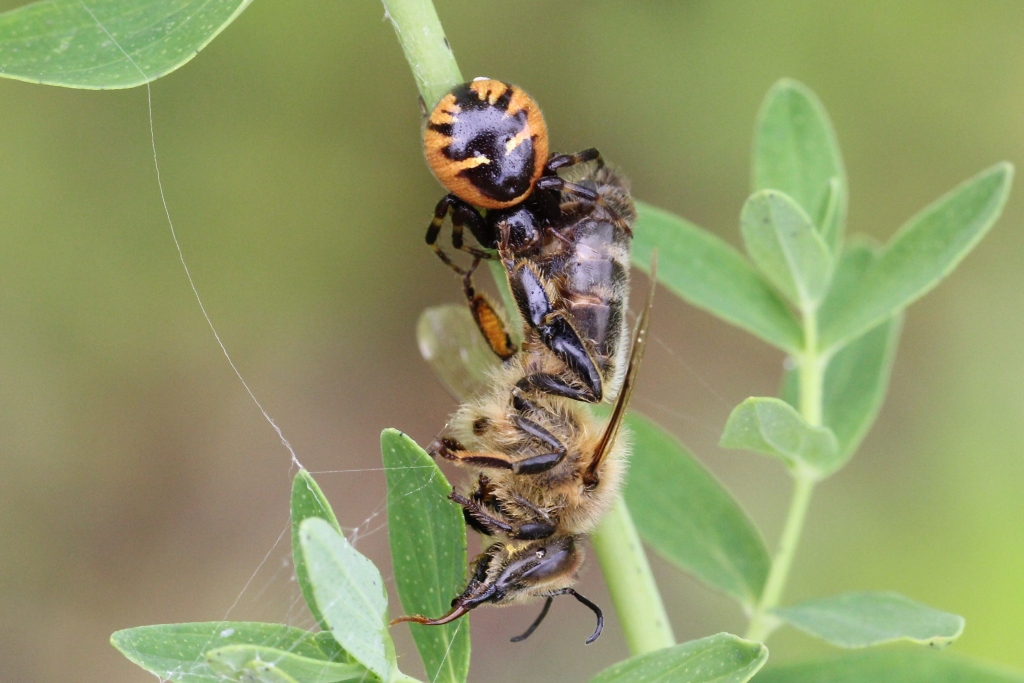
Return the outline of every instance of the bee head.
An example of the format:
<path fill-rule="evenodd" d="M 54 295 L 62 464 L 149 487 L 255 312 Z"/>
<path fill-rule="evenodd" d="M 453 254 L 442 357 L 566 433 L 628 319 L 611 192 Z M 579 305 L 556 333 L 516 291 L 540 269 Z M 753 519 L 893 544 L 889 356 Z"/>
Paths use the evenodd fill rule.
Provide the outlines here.
<path fill-rule="evenodd" d="M 530 597 L 554 594 L 571 585 L 583 558 L 582 552 L 577 548 L 575 536 L 562 536 L 521 543 L 496 543 L 477 559 L 473 576 L 465 590 L 452 601 L 452 609 L 442 617 L 431 619 L 419 615 L 407 616 L 394 620 L 392 624 L 407 621 L 427 625 L 439 625 L 451 622 L 483 604 L 510 604 Z"/>

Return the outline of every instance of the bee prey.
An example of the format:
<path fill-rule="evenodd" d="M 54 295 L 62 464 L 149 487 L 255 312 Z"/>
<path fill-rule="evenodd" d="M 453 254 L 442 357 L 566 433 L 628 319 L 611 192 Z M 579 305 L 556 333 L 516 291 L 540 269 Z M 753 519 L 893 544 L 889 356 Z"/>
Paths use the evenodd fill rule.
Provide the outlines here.
<path fill-rule="evenodd" d="M 600 200 L 580 199 L 580 191 L 563 192 L 557 219 L 543 223 L 525 243 L 512 220 L 497 221 L 497 252 L 525 325 L 522 348 L 513 348 L 495 307 L 472 287 L 472 272 L 482 259 L 496 256 L 480 250 L 469 270 L 461 271 L 471 311 L 486 340 L 504 363 L 489 377 L 487 389 L 463 403 L 428 451 L 471 471 L 473 486 L 450 497 L 463 508 L 466 524 L 491 540 L 486 550 L 472 561 L 470 581 L 447 614 L 436 618 L 414 615 L 395 619 L 427 625 L 448 624 L 481 604 L 509 605 L 545 598 L 543 610 L 527 631 L 512 641 L 524 640 L 541 624 L 555 596 L 571 595 L 595 612 L 598 627 L 586 642 L 591 643 L 602 633 L 603 617 L 600 608 L 573 589 L 583 558 L 582 543 L 614 501 L 625 473 L 629 447 L 621 427 L 644 348 L 654 281 L 628 347 L 625 313 L 628 305 L 630 226 L 635 214 L 625 181 L 615 172 L 597 163 L 571 183 Z M 607 423 L 594 417 L 588 403 L 615 401 Z"/>

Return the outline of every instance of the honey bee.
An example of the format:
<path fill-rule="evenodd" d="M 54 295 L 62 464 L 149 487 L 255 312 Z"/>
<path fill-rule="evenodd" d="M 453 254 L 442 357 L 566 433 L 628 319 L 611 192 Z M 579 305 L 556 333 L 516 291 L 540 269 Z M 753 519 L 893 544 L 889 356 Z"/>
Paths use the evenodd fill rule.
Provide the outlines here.
<path fill-rule="evenodd" d="M 573 589 L 584 558 L 582 543 L 615 499 L 622 482 L 628 457 L 628 444 L 621 427 L 644 349 L 655 279 L 628 346 L 626 316 L 629 274 L 629 234 L 618 226 L 603 206 L 615 206 L 619 215 L 634 216 L 624 179 L 606 166 L 584 172 L 577 182 L 603 198 L 602 203 L 563 197 L 562 217 L 550 228 L 534 253 L 525 255 L 509 247 L 510 226 L 500 225 L 498 253 L 525 324 L 523 346 L 490 374 L 487 390 L 463 402 L 429 452 L 471 470 L 474 483 L 464 494 L 454 490 L 450 498 L 462 506 L 467 525 L 493 541 L 473 562 L 467 587 L 453 600 L 450 612 L 435 619 L 416 614 L 395 619 L 427 625 L 448 624 L 481 604 L 510 605 L 545 598 L 543 610 L 527 631 L 512 641 L 526 639 L 546 616 L 554 597 L 570 594 L 594 612 L 598 625 L 586 643 L 594 642 L 604 628 L 601 608 Z M 615 397 L 610 419 L 605 424 L 594 417 L 588 404 Z M 499 315 L 483 322 L 475 309 L 474 316 L 486 339 L 503 332 Z M 464 278 L 469 289 L 471 268 Z"/>

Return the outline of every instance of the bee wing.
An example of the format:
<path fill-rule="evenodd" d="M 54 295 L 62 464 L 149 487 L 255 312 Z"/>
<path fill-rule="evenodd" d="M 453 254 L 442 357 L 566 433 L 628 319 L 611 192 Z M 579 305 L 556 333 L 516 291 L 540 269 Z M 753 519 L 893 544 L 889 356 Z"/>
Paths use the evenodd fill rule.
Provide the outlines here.
<path fill-rule="evenodd" d="M 584 482 L 590 484 L 597 483 L 596 474 L 602 462 L 614 444 L 625 415 L 635 383 L 636 377 L 646 346 L 649 318 L 657 283 L 657 252 L 653 254 L 650 272 L 650 285 L 644 307 L 634 329 L 631 354 L 624 379 L 604 432 L 592 460 L 584 474 Z"/>
<path fill-rule="evenodd" d="M 470 312 L 465 305 L 449 304 L 426 309 L 421 315 L 417 324 L 417 341 L 421 354 L 430 365 L 444 385 L 455 398 L 462 401 L 484 388 L 490 373 L 501 364 L 483 338 Z"/>

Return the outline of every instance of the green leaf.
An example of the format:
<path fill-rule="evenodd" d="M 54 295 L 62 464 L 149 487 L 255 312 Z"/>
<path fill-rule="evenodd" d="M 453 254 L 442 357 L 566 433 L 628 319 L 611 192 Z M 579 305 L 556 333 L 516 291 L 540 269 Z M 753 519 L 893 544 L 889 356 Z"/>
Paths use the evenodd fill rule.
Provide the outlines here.
<path fill-rule="evenodd" d="M 91 89 L 130 88 L 167 75 L 195 56 L 248 7 L 250 0 L 76 0 L 42 0 L 0 14 L 0 76 L 33 83 Z"/>
<path fill-rule="evenodd" d="M 306 470 L 302 469 L 294 476 L 291 497 L 291 536 L 293 561 L 296 579 L 306 603 L 317 623 L 323 629 L 329 629 L 314 601 L 304 556 L 301 550 L 299 538 L 300 525 L 306 518 L 317 517 L 325 520 L 340 534 L 341 528 L 329 504 L 318 485 Z"/>
<path fill-rule="evenodd" d="M 833 273 L 833 260 L 828 248 L 804 211 L 788 196 L 775 190 L 763 190 L 752 195 L 744 205 L 741 216 L 741 230 L 748 253 L 763 274 L 792 302 L 805 312 L 815 311 L 827 291 Z"/>
<path fill-rule="evenodd" d="M 841 310 L 821 321 L 822 348 L 837 348 L 857 337 L 905 308 L 939 283 L 973 248 L 987 232 L 998 218 L 1009 194 L 1013 171 L 1010 163 L 1001 163 L 970 179 L 941 198 L 914 217 L 898 231 L 885 249 L 864 274 L 855 296 Z"/>
<path fill-rule="evenodd" d="M 858 592 L 807 601 L 790 607 L 778 608 L 772 611 L 790 625 L 839 647 L 857 648 L 904 640 L 936 647 L 946 647 L 961 635 L 965 623 L 963 617 L 934 609 L 894 593 Z"/>
<path fill-rule="evenodd" d="M 131 661 L 162 679 L 178 681 L 182 683 L 206 683 L 223 680 L 223 676 L 204 659 L 205 654 L 213 650 L 230 646 L 260 646 L 288 652 L 296 657 L 312 661 L 329 662 L 340 658 L 331 649 L 322 647 L 316 634 L 283 625 L 248 622 L 205 622 L 147 626 L 118 631 L 111 636 L 111 644 Z"/>
<path fill-rule="evenodd" d="M 591 679 L 591 683 L 742 683 L 750 679 L 764 664 L 768 657 L 768 650 L 763 644 L 744 640 L 727 633 L 721 633 L 716 635 L 633 657 L 607 668 Z"/>
<path fill-rule="evenodd" d="M 0 14 L 0 76 L 37 83 L 89 89 L 111 89 L 137 86 L 172 72 L 189 61 L 249 5 L 251 0 L 43 0 Z"/>
<path fill-rule="evenodd" d="M 300 656 L 287 650 L 257 645 L 231 645 L 206 651 L 204 658 L 213 670 L 223 674 L 233 680 L 245 680 L 245 675 L 262 680 L 272 680 L 280 673 L 298 683 L 332 683 L 357 679 L 361 679 L 367 675 L 366 669 L 358 664 L 332 662 Z"/>
<path fill-rule="evenodd" d="M 500 366 L 500 362 L 482 336 L 467 306 L 450 304 L 425 309 L 420 316 L 417 326 L 417 337 L 420 353 L 452 395 L 463 400 L 475 394 L 485 385 L 492 371 Z"/>
<path fill-rule="evenodd" d="M 846 244 L 838 260 L 829 290 L 818 311 L 818 322 L 820 327 L 828 326 L 847 308 L 851 306 L 853 301 L 859 297 L 862 280 L 868 270 L 877 259 L 880 252 L 879 246 L 866 237 L 855 235 Z"/>
<path fill-rule="evenodd" d="M 451 487 L 433 459 L 406 435 L 391 428 L 382 432 L 381 445 L 388 487 L 388 523 L 395 582 L 403 608 L 409 614 L 423 614 L 434 617 L 442 615 L 450 609 L 452 599 L 465 588 L 467 561 L 465 524 L 460 507 L 448 499 Z M 428 677 L 433 683 L 465 681 L 468 673 L 470 654 L 470 624 L 467 618 L 442 626 L 409 625 Z"/>
<path fill-rule="evenodd" d="M 745 449 L 780 458 L 792 469 L 812 472 L 819 477 L 833 470 L 838 464 L 838 446 L 835 435 L 828 428 L 812 426 L 789 404 L 780 399 L 753 397 L 747 399 L 734 409 L 728 418 L 719 446 L 732 449 Z"/>
<path fill-rule="evenodd" d="M 841 240 L 847 205 L 846 176 L 836 137 L 824 107 L 811 90 L 801 83 L 784 78 L 776 83 L 769 92 L 758 116 L 755 132 L 753 168 L 753 190 L 772 189 L 782 191 L 794 199 L 810 217 L 816 217 L 816 227 L 834 254 Z"/>
<path fill-rule="evenodd" d="M 757 676 L 757 683 L 990 683 L 1024 683 L 1024 674 L 1013 672 L 948 653 L 916 648 L 885 648 L 845 654 L 838 656 L 770 668 Z"/>
<path fill-rule="evenodd" d="M 632 262 L 640 271 L 649 272 L 653 251 L 657 250 L 659 259 L 658 280 L 674 293 L 696 306 L 707 311 L 779 348 L 794 353 L 802 347 L 802 333 L 799 324 L 789 307 L 741 254 L 719 238 L 683 219 L 641 202 L 637 202 L 638 219 L 634 227 Z"/>
<path fill-rule="evenodd" d="M 327 623 L 334 638 L 354 660 L 362 664 L 384 681 L 388 681 L 394 664 L 394 652 L 386 622 L 387 598 L 380 573 L 371 561 L 356 551 L 330 523 L 318 517 L 310 517 L 300 524 L 300 543 L 317 607 Z"/>
<path fill-rule="evenodd" d="M 768 572 L 770 561 L 764 542 L 753 523 L 728 491 L 674 438 L 649 420 L 633 412 L 626 420 L 633 434 L 633 454 L 625 496 L 640 536 L 659 554 L 703 581 L 733 597 L 745 606 L 752 607 L 760 594 Z"/>

